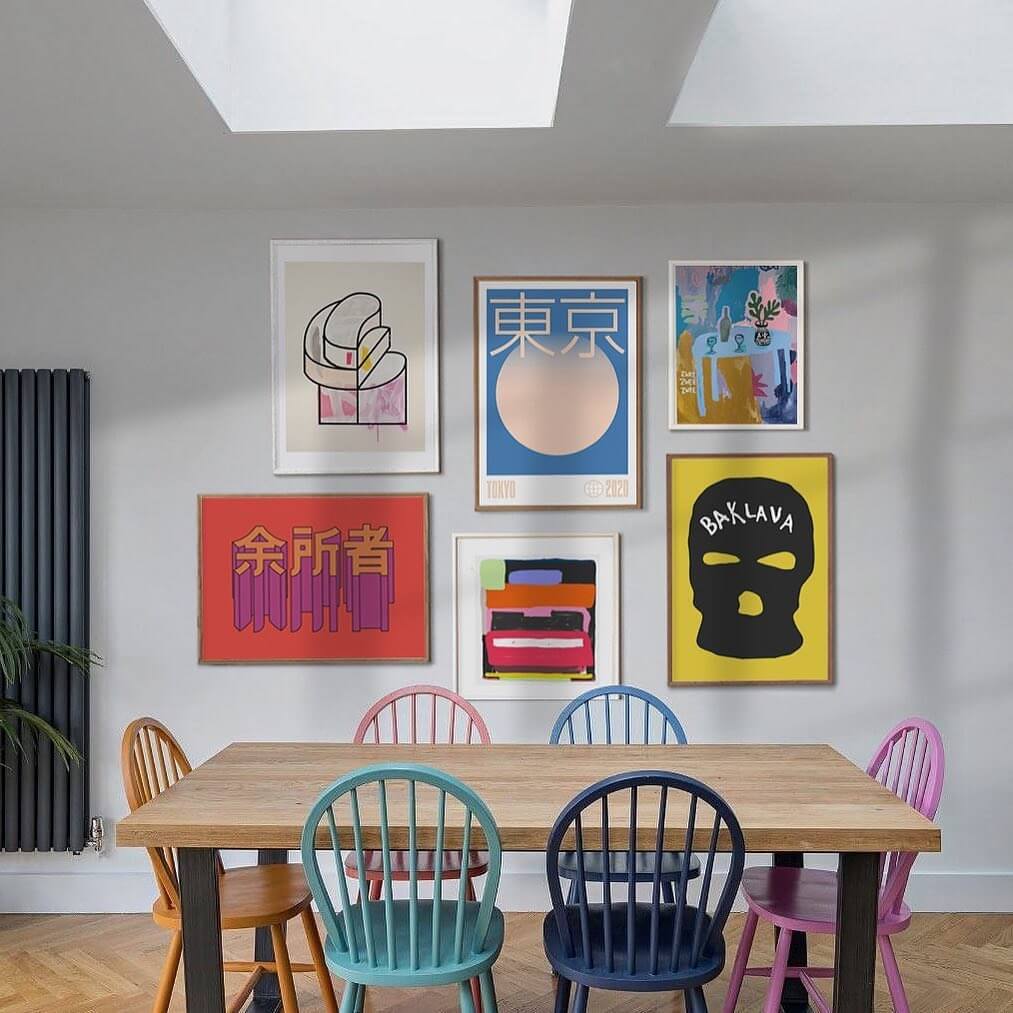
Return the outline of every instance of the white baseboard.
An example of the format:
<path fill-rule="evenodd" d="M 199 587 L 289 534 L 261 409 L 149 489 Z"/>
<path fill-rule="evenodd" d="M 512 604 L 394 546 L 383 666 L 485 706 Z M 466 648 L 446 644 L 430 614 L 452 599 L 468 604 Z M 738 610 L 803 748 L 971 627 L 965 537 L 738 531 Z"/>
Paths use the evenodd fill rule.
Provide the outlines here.
<path fill-rule="evenodd" d="M 155 892 L 152 876 L 146 872 L 76 872 L 0 871 L 0 913 L 124 913 L 149 911 Z M 1013 872 L 916 872 L 912 875 L 906 898 L 915 911 L 938 912 L 1013 912 Z M 544 911 L 550 906 L 543 872 L 533 871 L 504 872 L 499 893 L 499 906 L 506 911 Z M 713 890 L 720 888 L 716 880 Z"/>

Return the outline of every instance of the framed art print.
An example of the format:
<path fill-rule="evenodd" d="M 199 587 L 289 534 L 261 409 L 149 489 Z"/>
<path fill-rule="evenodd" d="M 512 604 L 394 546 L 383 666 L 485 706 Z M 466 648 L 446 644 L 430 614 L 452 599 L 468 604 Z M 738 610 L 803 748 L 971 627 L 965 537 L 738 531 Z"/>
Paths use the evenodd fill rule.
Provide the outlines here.
<path fill-rule="evenodd" d="M 276 240 L 271 243 L 274 452 L 274 473 L 336 474 L 341 473 L 433 472 L 439 471 L 437 240 L 382 240 Z"/>
<path fill-rule="evenodd" d="M 672 685 L 832 683 L 833 460 L 830 454 L 749 454 L 745 455 L 670 455 L 667 460 L 669 575 L 669 678 Z"/>
<path fill-rule="evenodd" d="M 476 509 L 522 509 L 588 507 L 639 507 L 641 503 L 640 428 L 641 281 L 634 277 L 480 277 L 475 279 Z"/>
<path fill-rule="evenodd" d="M 199 661 L 204 662 L 312 662 L 429 661 L 428 528 L 428 494 L 307 494 L 303 495 L 206 495 L 199 497 Z"/>
<path fill-rule="evenodd" d="M 804 429 L 804 264 L 800 261 L 671 261 L 669 275 L 669 416 L 671 429 Z"/>
<path fill-rule="evenodd" d="M 454 536 L 454 622 L 456 690 L 468 699 L 570 699 L 592 687 L 619 683 L 619 580 L 618 535 L 538 534 L 495 535 L 459 534 Z"/>

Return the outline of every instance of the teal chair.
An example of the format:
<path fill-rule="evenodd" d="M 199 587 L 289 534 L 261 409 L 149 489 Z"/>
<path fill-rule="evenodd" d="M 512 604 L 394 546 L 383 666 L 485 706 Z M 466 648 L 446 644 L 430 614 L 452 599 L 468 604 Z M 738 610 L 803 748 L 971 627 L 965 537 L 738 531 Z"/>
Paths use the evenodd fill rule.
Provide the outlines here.
<path fill-rule="evenodd" d="M 324 951 L 328 967 L 346 982 L 340 1013 L 362 1010 L 366 986 L 425 987 L 456 985 L 461 1013 L 476 1012 L 476 996 L 483 1013 L 498 1013 L 491 969 L 503 946 L 504 918 L 495 904 L 501 869 L 502 848 L 498 830 L 487 806 L 468 786 L 443 772 L 422 764 L 368 765 L 340 779 L 323 792 L 308 816 L 301 840 L 306 877 L 326 928 Z M 454 896 L 445 900 L 442 863 L 449 807 L 460 820 L 461 834 L 447 843 L 467 855 L 473 844 L 488 851 L 488 867 L 480 899 L 470 900 L 455 878 Z M 379 825 L 383 879 L 379 898 L 371 901 L 364 851 L 377 849 L 363 845 L 362 824 Z M 395 899 L 391 860 L 392 850 L 404 850 L 408 870 L 407 899 Z M 435 848 L 431 899 L 419 899 L 419 854 Z M 337 878 L 338 909 L 322 877 L 317 848 L 330 846 Z M 359 893 L 352 904 L 344 872 L 346 857 L 356 857 Z M 425 827 L 436 826 L 435 839 L 420 841 L 417 826 L 420 811 L 427 814 Z M 406 839 L 391 841 L 390 824 L 407 828 Z M 485 841 L 473 841 L 473 822 L 481 830 Z M 375 812 L 375 820 L 362 815 Z"/>

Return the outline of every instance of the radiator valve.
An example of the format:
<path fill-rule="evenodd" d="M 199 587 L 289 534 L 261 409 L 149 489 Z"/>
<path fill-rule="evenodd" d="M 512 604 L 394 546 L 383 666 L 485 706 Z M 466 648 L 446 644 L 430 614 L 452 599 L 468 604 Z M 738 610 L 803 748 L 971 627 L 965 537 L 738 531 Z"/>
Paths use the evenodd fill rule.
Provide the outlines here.
<path fill-rule="evenodd" d="M 86 848 L 92 850 L 98 854 L 102 854 L 105 846 L 105 833 L 104 820 L 102 816 L 93 816 L 90 820 L 89 835 L 85 843 Z"/>

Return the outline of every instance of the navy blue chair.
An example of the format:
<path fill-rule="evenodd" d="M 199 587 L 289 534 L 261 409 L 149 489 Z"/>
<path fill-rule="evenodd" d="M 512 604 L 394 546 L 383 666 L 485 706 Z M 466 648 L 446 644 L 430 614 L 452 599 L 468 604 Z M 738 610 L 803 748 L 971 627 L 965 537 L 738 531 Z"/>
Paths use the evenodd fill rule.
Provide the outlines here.
<path fill-rule="evenodd" d="M 645 690 L 629 686 L 607 686 L 592 689 L 582 694 L 565 707 L 557 719 L 550 735 L 550 744 L 687 744 L 687 736 L 677 716 L 661 699 Z M 679 878 L 683 863 L 683 853 L 666 851 L 661 855 L 661 880 L 663 899 L 674 903 L 673 882 Z M 560 874 L 570 882 L 568 904 L 576 901 L 577 868 L 574 852 L 564 852 L 560 859 Z M 654 852 L 638 852 L 634 857 L 634 874 L 637 882 L 649 882 L 654 877 Z M 625 880 L 630 875 L 626 851 L 610 853 L 610 875 L 613 881 Z M 596 851 L 587 855 L 584 874 L 588 882 L 603 882 L 602 859 Z M 691 879 L 699 875 L 700 865 L 696 856 L 689 855 L 689 871 Z"/>
<path fill-rule="evenodd" d="M 573 1013 L 585 1013 L 590 989 L 637 992 L 682 991 L 688 1013 L 708 1013 L 703 986 L 719 976 L 725 964 L 724 927 L 743 873 L 745 846 L 740 826 L 730 806 L 715 791 L 691 777 L 667 771 L 649 770 L 616 775 L 602 780 L 576 796 L 557 819 L 548 841 L 546 859 L 552 908 L 543 925 L 543 940 L 547 957 L 557 975 L 555 1013 L 565 1013 L 570 1007 L 571 988 L 576 985 Z M 638 901 L 636 881 L 612 879 L 609 862 L 602 861 L 604 895 L 602 903 L 589 903 L 585 871 L 588 860 L 594 853 L 603 857 L 624 844 L 629 865 L 635 862 L 637 852 L 653 847 L 654 862 L 649 901 Z M 686 855 L 695 849 L 706 856 L 697 903 L 690 904 L 688 864 L 676 882 L 674 903 L 662 900 L 661 857 L 676 835 Z M 578 872 L 575 904 L 564 903 L 560 862 L 563 846 L 574 849 Z M 715 904 L 709 904 L 717 849 L 730 852 L 730 867 Z M 625 886 L 625 898 L 616 900 L 612 888 Z M 612 826 L 610 809 L 621 826 Z"/>

